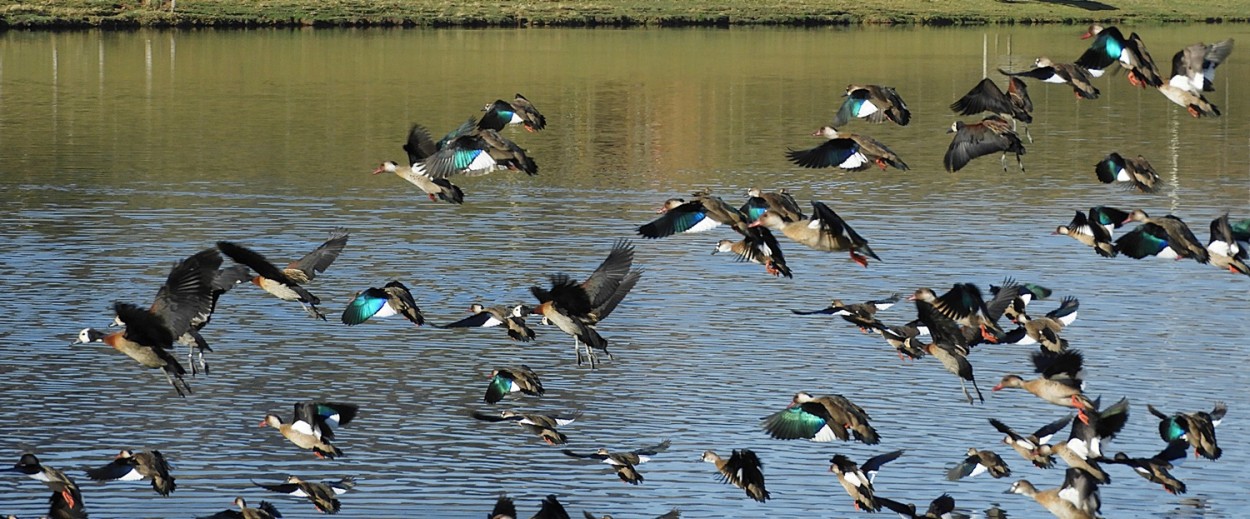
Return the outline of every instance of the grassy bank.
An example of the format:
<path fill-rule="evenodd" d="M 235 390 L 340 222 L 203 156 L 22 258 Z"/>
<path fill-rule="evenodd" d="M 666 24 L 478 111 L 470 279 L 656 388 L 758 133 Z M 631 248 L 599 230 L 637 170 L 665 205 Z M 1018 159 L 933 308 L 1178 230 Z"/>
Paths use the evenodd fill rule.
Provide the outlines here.
<path fill-rule="evenodd" d="M 896 24 L 1085 23 L 1102 20 L 1126 23 L 1199 22 L 1245 22 L 1250 20 L 1250 0 L 838 0 L 562 0 L 477 1 L 473 0 L 195 0 L 139 0 L 46 0 L 0 3 L 0 28 L 100 28 L 221 26 L 226 27 L 297 26 L 679 26 Z"/>

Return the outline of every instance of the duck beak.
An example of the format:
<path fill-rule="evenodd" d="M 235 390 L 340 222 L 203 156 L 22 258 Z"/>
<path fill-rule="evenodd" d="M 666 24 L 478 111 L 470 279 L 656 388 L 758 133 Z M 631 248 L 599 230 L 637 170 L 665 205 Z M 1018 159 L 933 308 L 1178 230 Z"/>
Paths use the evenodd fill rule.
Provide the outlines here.
<path fill-rule="evenodd" d="M 916 296 L 913 294 L 908 296 L 907 296 L 906 300 L 909 301 L 914 301 L 916 300 Z"/>
<path fill-rule="evenodd" d="M 748 225 L 748 228 L 756 227 L 760 227 L 762 225 L 761 221 L 757 219 L 757 220 L 753 222 Z"/>
<path fill-rule="evenodd" d="M 1087 32 L 1083 34 L 1080 38 L 1080 39 L 1085 40 L 1083 39 L 1088 39 L 1094 36 L 1094 33 L 1092 32 L 1087 31 Z"/>
<path fill-rule="evenodd" d="M 1004 386 L 1000 383 L 993 387 L 991 390 L 996 392 L 997 391 L 1004 389 Z"/>
<path fill-rule="evenodd" d="M 372 172 L 373 176 L 381 173 L 385 171 L 385 168 L 380 166 Z"/>

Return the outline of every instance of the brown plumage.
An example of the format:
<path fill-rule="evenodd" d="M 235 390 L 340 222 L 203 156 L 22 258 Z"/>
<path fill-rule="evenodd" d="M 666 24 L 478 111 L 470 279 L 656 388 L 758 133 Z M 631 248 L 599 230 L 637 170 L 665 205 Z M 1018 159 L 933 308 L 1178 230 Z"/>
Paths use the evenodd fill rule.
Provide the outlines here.
<path fill-rule="evenodd" d="M 159 450 L 147 450 L 137 453 L 130 450 L 122 450 L 116 456 L 112 462 L 100 468 L 86 470 L 87 475 L 90 479 L 98 481 L 113 480 L 137 480 L 144 479 L 151 480 L 151 487 L 160 495 L 167 496 L 176 489 L 175 477 L 170 473 L 171 468 L 162 454 Z"/>
<path fill-rule="evenodd" d="M 1023 143 L 1012 127 L 1012 123 L 997 115 L 992 114 L 983 118 L 980 122 L 969 124 L 956 120 L 947 132 L 955 134 L 943 158 L 945 169 L 949 172 L 956 172 L 963 168 L 972 160 L 978 157 L 998 152 L 1002 153 L 1001 160 L 1003 171 L 1007 171 L 1006 156 L 1008 152 L 1014 153 L 1021 172 L 1025 170 L 1021 157 L 1026 152 Z"/>
<path fill-rule="evenodd" d="M 731 484 L 745 491 L 746 495 L 756 501 L 765 502 L 770 498 L 770 493 L 766 490 L 764 476 L 762 472 L 762 463 L 753 451 L 746 449 L 735 449 L 727 460 L 710 450 L 705 451 L 702 457 L 703 461 L 713 464 L 719 473 L 721 481 Z"/>

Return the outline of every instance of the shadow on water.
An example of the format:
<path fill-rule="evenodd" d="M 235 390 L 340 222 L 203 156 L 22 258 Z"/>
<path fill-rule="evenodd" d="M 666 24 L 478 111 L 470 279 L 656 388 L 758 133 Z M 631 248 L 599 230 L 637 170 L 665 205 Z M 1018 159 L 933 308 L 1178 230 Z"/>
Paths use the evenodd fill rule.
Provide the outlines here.
<path fill-rule="evenodd" d="M 1116 6 L 1092 0 L 1031 0 L 1040 3 L 1055 4 L 1069 7 L 1073 7 L 1091 11 L 1110 11 L 1119 10 Z M 999 0 L 1013 3 L 1018 0 Z"/>

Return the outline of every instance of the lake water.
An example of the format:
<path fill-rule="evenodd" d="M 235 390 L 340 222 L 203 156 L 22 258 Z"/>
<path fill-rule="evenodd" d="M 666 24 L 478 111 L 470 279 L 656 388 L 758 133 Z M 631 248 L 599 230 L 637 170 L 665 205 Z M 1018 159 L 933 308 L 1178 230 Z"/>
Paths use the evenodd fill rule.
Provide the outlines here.
<path fill-rule="evenodd" d="M 1027 497 L 1001 494 L 1019 477 L 1047 488 L 1060 484 L 1063 470 L 1035 470 L 1001 444 L 987 417 L 1028 431 L 1065 413 L 1019 391 L 988 392 L 1004 373 L 1028 373 L 1027 347 L 984 346 L 972 358 L 986 405 L 965 404 L 954 377 L 930 359 L 904 365 L 884 343 L 835 319 L 793 316 L 789 311 L 969 281 L 985 286 L 1009 275 L 1055 289 L 1033 312 L 1044 313 L 1066 295 L 1080 298 L 1080 319 L 1063 335 L 1086 354 L 1090 394 L 1131 400 L 1131 421 L 1109 449 L 1146 457 L 1163 448 L 1145 404 L 1180 412 L 1229 403 L 1220 461 L 1194 460 L 1175 470 L 1190 492 L 1177 498 L 1117 466 L 1102 493 L 1106 517 L 1240 517 L 1249 506 L 1246 339 L 1250 332 L 1250 280 L 1191 262 L 1108 260 L 1052 230 L 1078 210 L 1101 204 L 1181 215 L 1204 240 L 1209 220 L 1224 212 L 1250 218 L 1250 76 L 1246 48 L 1233 51 L 1210 96 L 1226 116 L 1196 121 L 1155 92 L 1132 88 L 1122 75 L 1097 80 L 1103 98 L 1078 102 L 1067 87 L 1029 83 L 1036 110 L 1023 174 L 983 157 L 955 175 L 940 167 L 954 115 L 946 107 L 982 78 L 983 65 L 1024 68 L 1040 53 L 1070 62 L 1085 48 L 1078 27 L 996 27 L 972 29 L 488 30 L 329 30 L 7 33 L 0 35 L 0 280 L 0 398 L 7 417 L 0 452 L 5 465 L 27 450 L 78 479 L 92 517 L 192 517 L 228 508 L 235 495 L 273 501 L 289 517 L 317 516 L 309 502 L 255 489 L 248 479 L 358 477 L 359 488 L 343 497 L 342 517 L 480 517 L 506 491 L 528 518 L 545 494 L 556 493 L 569 510 L 651 518 L 677 506 L 688 517 L 848 517 L 857 515 L 827 465 L 836 452 L 860 461 L 889 449 L 909 449 L 877 478 L 878 495 L 922 503 L 949 491 L 961 510 L 977 513 L 997 502 L 1015 518 L 1045 514 Z M 732 230 L 635 242 L 642 281 L 601 329 L 618 357 L 594 371 L 574 365 L 568 335 L 544 326 L 534 344 L 511 343 L 501 331 L 420 329 L 395 318 L 347 328 L 334 319 L 356 291 L 397 278 L 409 285 L 427 317 L 438 324 L 460 319 L 470 304 L 533 302 L 527 288 L 560 271 L 582 279 L 664 199 L 707 187 L 735 203 L 748 187 L 789 188 L 801 201 L 824 200 L 866 237 L 884 261 L 868 268 L 782 240 L 795 279 L 778 279 L 709 251 Z M 67 346 L 81 327 L 107 325 L 113 300 L 148 304 L 172 263 L 222 239 L 245 243 L 280 263 L 312 250 L 337 225 L 354 231 L 344 255 L 310 287 L 332 318 L 323 323 L 247 284 L 226 295 L 205 335 L 213 346 L 210 375 L 188 379 L 196 394 L 180 400 L 161 377 L 103 345 Z M 490 102 L 524 92 L 549 118 L 545 132 L 506 131 L 540 164 L 537 178 L 505 173 L 457 180 L 468 198 L 463 207 L 433 202 L 394 175 L 368 175 L 381 160 L 403 160 L 402 141 L 414 121 L 441 135 Z M 783 150 L 818 144 L 809 132 L 830 121 L 846 83 L 893 84 L 914 111 L 910 126 L 848 124 L 890 145 L 913 169 L 908 172 L 802 170 L 785 161 Z M 547 396 L 506 399 L 498 408 L 584 411 L 582 419 L 564 429 L 573 450 L 634 449 L 671 437 L 673 446 L 643 467 L 644 485 L 625 486 L 604 466 L 567 457 L 513 425 L 473 421 L 491 368 L 521 363 L 542 374 Z M 795 391 L 845 394 L 872 413 L 882 444 L 785 442 L 767 438 L 758 419 L 786 406 Z M 319 461 L 257 423 L 303 398 L 355 402 L 362 414 L 338 435 L 343 459 Z M 144 483 L 91 483 L 82 470 L 104 464 L 121 448 L 159 448 L 176 466 L 179 490 L 162 499 Z M 773 500 L 761 505 L 717 480 L 700 453 L 750 447 L 762 458 Z M 1154 196 L 1098 184 L 1092 166 L 1112 150 L 1147 156 L 1168 184 Z M 1183 45 L 1232 37 L 1250 43 L 1250 25 L 1138 28 L 1163 70 Z M 968 447 L 993 448 L 1017 471 L 1011 479 L 944 480 Z M 11 474 L 0 479 L 0 513 L 42 514 L 48 493 L 41 484 Z M 905 302 L 878 316 L 893 325 L 915 317 Z"/>

